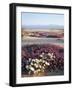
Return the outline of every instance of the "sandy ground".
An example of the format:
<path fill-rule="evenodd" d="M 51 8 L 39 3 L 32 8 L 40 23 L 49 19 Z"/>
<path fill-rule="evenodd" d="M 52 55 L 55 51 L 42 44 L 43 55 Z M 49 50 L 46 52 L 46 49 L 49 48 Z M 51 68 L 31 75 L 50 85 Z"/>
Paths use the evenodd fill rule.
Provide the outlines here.
<path fill-rule="evenodd" d="M 61 42 L 64 41 L 63 38 L 44 38 L 32 37 L 24 37 L 22 40 L 22 46 L 26 45 L 39 44 L 49 44 L 58 45 L 62 47 L 64 47 L 64 43 Z"/>

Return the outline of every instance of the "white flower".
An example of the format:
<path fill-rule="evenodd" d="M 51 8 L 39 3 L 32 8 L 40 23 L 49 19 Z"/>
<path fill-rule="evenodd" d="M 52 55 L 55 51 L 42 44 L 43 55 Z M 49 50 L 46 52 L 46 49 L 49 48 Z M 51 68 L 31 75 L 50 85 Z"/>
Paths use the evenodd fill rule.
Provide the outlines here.
<path fill-rule="evenodd" d="M 43 57 L 42 53 L 40 56 L 41 57 Z"/>
<path fill-rule="evenodd" d="M 41 54 L 44 55 L 44 52 Z"/>
<path fill-rule="evenodd" d="M 33 59 L 29 58 L 29 62 L 30 61 Z"/>
<path fill-rule="evenodd" d="M 38 68 L 38 65 L 36 64 L 33 65 L 37 68 Z"/>
<path fill-rule="evenodd" d="M 34 71 L 34 68 L 30 66 L 30 70 L 33 71 Z"/>
<path fill-rule="evenodd" d="M 31 65 L 33 65 L 33 63 L 31 61 Z"/>
<path fill-rule="evenodd" d="M 35 62 L 35 59 L 32 59 L 33 62 Z"/>
<path fill-rule="evenodd" d="M 49 66 L 50 65 L 47 61 L 45 64 Z"/>
<path fill-rule="evenodd" d="M 42 68 L 41 64 L 40 66 L 39 64 L 39 68 Z"/>
<path fill-rule="evenodd" d="M 30 66 L 26 65 L 26 69 L 29 69 L 29 67 Z"/>

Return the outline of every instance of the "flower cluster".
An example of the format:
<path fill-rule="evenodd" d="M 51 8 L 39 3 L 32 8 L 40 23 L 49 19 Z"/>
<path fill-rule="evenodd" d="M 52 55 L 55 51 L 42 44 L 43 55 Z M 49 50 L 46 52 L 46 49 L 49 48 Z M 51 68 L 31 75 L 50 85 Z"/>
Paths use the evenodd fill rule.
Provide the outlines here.
<path fill-rule="evenodd" d="M 39 74 L 45 72 L 46 67 L 50 65 L 49 61 L 54 60 L 55 59 L 55 55 L 54 57 L 53 53 L 51 53 L 45 54 L 43 51 L 43 53 L 39 55 L 39 59 L 35 58 L 37 59 L 33 59 L 29 58 L 29 60 L 28 60 L 30 64 L 28 64 L 27 63 L 26 68 L 29 72 L 27 73 L 32 74 Z"/>
<path fill-rule="evenodd" d="M 37 76 L 41 76 L 41 74 L 49 75 L 47 74 L 51 72 L 52 72 L 52 71 L 57 73 L 61 71 L 63 72 L 64 70 L 64 51 L 63 47 L 59 47 L 54 45 L 48 45 L 50 44 L 46 45 L 34 45 L 26 46 L 22 47 L 22 66 L 21 64 L 22 68 L 22 75 L 26 75 L 33 76 L 31 75 Z"/>

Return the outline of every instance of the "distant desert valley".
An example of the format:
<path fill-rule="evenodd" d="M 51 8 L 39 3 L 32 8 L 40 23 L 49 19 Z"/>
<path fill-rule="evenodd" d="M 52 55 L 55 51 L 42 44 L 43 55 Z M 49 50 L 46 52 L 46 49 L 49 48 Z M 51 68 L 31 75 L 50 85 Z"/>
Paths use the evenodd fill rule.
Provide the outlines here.
<path fill-rule="evenodd" d="M 57 30 L 59 29 L 52 30 L 50 29 L 42 29 L 44 30 L 38 29 L 22 29 L 21 32 L 22 38 L 25 37 L 23 38 L 28 37 L 35 37 L 42 38 L 40 37 L 45 38 L 43 37 L 50 38 L 63 38 L 64 36 L 64 30 L 62 29 Z"/>

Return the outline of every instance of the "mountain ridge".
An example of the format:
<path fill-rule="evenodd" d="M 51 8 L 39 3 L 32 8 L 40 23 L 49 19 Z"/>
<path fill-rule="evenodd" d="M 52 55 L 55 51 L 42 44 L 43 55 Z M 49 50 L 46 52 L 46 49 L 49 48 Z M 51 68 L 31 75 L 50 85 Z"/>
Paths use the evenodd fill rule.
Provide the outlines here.
<path fill-rule="evenodd" d="M 64 26 L 62 25 L 31 25 L 33 26 L 30 25 L 28 26 L 22 26 L 23 30 L 24 28 L 29 29 L 64 29 Z"/>

